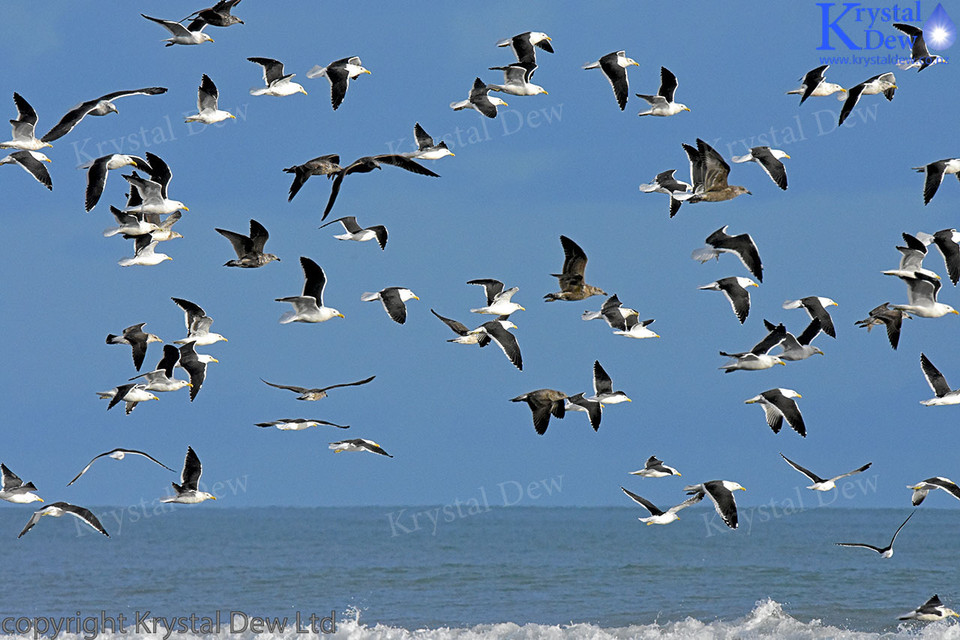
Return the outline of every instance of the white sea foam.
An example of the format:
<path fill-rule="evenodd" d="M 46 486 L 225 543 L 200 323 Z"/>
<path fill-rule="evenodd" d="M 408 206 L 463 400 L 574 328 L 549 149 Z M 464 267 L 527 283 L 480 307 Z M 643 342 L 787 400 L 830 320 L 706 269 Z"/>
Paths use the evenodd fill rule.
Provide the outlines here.
<path fill-rule="evenodd" d="M 351 609 L 337 616 L 336 633 L 321 634 L 301 633 L 231 633 L 225 629 L 216 634 L 167 633 L 162 629 L 150 634 L 135 633 L 130 630 L 125 634 L 108 632 L 94 636 L 71 633 L 58 634 L 57 640 L 169 640 L 287 640 L 291 638 L 345 640 L 757 640 L 765 639 L 786 640 L 895 640 L 901 638 L 915 640 L 960 640 L 960 624 L 953 622 L 891 624 L 890 630 L 880 633 L 859 631 L 824 625 L 817 619 L 804 623 L 785 613 L 781 604 L 770 599 L 758 602 L 748 615 L 738 620 L 705 622 L 691 618 L 676 622 L 607 628 L 585 623 L 565 625 L 519 624 L 507 622 L 460 628 L 445 627 L 413 630 L 378 624 L 371 626 L 362 623 L 359 610 Z M 33 633 L 21 635 L 0 635 L 0 640 L 37 640 Z"/>

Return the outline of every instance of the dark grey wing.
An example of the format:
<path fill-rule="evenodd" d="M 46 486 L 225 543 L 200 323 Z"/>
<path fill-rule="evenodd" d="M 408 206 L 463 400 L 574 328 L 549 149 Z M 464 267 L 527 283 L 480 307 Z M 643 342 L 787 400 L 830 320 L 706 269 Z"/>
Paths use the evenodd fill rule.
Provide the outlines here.
<path fill-rule="evenodd" d="M 0 490 L 5 491 L 9 491 L 24 487 L 25 487 L 21 479 L 4 465 L 0 463 L 0 473 L 2 473 L 2 478 L 0 486 Z"/>
<path fill-rule="evenodd" d="M 201 463 L 197 455 L 192 448 L 188 446 L 183 469 L 181 475 L 181 485 L 184 490 L 198 490 L 198 483 L 202 473 Z"/>
<path fill-rule="evenodd" d="M 269 85 L 283 77 L 283 63 L 273 59 L 258 57 L 249 57 L 247 60 L 262 66 L 266 85 Z"/>
<path fill-rule="evenodd" d="M 736 236 L 731 237 L 725 247 L 732 251 L 736 254 L 751 273 L 756 277 L 759 282 L 762 282 L 762 264 L 757 247 L 752 238 L 747 234 L 741 234 Z"/>
<path fill-rule="evenodd" d="M 128 384 L 120 385 L 116 388 L 116 393 L 110 400 L 107 408 L 108 410 L 123 400 L 124 396 L 136 385 L 132 383 Z"/>
<path fill-rule="evenodd" d="M 495 320 L 482 325 L 485 331 L 500 347 L 506 356 L 518 369 L 522 371 L 522 358 L 518 342 L 515 336 L 502 326 L 499 321 Z"/>
<path fill-rule="evenodd" d="M 665 67 L 661 67 L 661 82 L 658 94 L 664 98 L 669 102 L 673 102 L 675 91 L 678 85 L 677 77 Z"/>
<path fill-rule="evenodd" d="M 363 230 L 357 222 L 355 216 L 344 216 L 327 222 L 319 227 L 320 229 L 335 223 L 341 223 L 345 230 L 349 233 L 353 234 Z"/>
<path fill-rule="evenodd" d="M 86 191 L 85 196 L 85 210 L 90 211 L 96 206 L 104 190 L 108 172 L 107 163 L 112 156 L 108 155 L 95 160 L 88 170 Z"/>
<path fill-rule="evenodd" d="M 485 290 L 486 298 L 486 303 L 488 306 L 492 304 L 497 295 L 503 291 L 504 284 L 500 281 L 495 279 L 481 278 L 467 281 L 468 284 L 483 286 Z"/>
<path fill-rule="evenodd" d="M 847 543 L 835 543 L 839 546 L 850 547 L 857 547 L 866 548 L 882 554 L 886 550 L 866 543 Z"/>
<path fill-rule="evenodd" d="M 349 80 L 349 76 L 348 72 L 343 64 L 333 63 L 327 67 L 327 76 L 331 83 L 331 101 L 333 109 L 336 110 L 343 103 L 347 89 Z M 346 62 L 346 59 L 337 62 Z"/>
<path fill-rule="evenodd" d="M 85 474 L 96 460 L 102 457 L 107 456 L 114 452 L 112 451 L 99 454 L 92 459 L 66 486 L 70 486 L 84 474 Z"/>
<path fill-rule="evenodd" d="M 318 306 L 322 306 L 322 297 L 326 282 L 325 274 L 322 268 L 309 258 L 301 256 L 300 261 L 305 277 L 305 281 L 302 295 L 315 298 Z"/>
<path fill-rule="evenodd" d="M 751 151 L 753 156 L 776 185 L 783 190 L 786 190 L 788 185 L 785 168 L 782 162 L 772 154 L 769 147 L 754 147 Z"/>
<path fill-rule="evenodd" d="M 374 453 L 388 457 L 394 457 L 388 453 L 381 447 L 375 443 L 367 440 L 359 439 L 357 443 L 362 447 L 367 450 Z"/>
<path fill-rule="evenodd" d="M 704 185 L 705 169 L 705 163 L 701 153 L 691 145 L 683 143 L 682 146 L 688 157 L 690 168 L 692 186 L 695 192 Z"/>
<path fill-rule="evenodd" d="M 562 270 L 563 276 L 574 276 L 583 277 L 587 261 L 587 257 L 584 251 L 573 240 L 561 234 L 560 239 L 565 254 L 565 258 Z"/>
<path fill-rule="evenodd" d="M 741 286 L 735 277 L 728 277 L 717 281 L 717 283 L 730 303 L 741 324 L 743 324 L 749 313 L 751 300 L 749 292 L 745 288 Z"/>
<path fill-rule="evenodd" d="M 825 479 L 820 477 L 816 474 L 789 459 L 780 452 L 781 457 L 793 468 L 807 477 L 814 483 L 820 483 L 825 481 Z"/>
<path fill-rule="evenodd" d="M 203 309 L 198 305 L 187 300 L 174 297 L 170 297 L 185 313 L 185 322 L 188 332 L 192 332 L 199 321 L 206 315 Z"/>
<path fill-rule="evenodd" d="M 431 312 L 439 319 L 443 322 L 452 330 L 456 333 L 461 336 L 467 335 L 469 332 L 469 328 L 461 322 L 440 315 L 431 308 Z"/>
<path fill-rule="evenodd" d="M 57 124 L 41 137 L 42 142 L 51 142 L 56 140 L 70 132 L 90 111 L 96 107 L 100 99 L 86 101 L 69 110 L 60 120 Z M 33 124 L 36 125 L 36 113 L 30 108 L 33 113 Z M 20 102 L 17 102 L 18 109 L 20 109 Z M 22 120 L 22 109 L 21 112 L 21 117 L 17 119 Z M 24 99 L 23 103 L 29 106 Z M 17 94 L 15 94 L 15 103 L 16 99 Z"/>
<path fill-rule="evenodd" d="M 842 107 L 838 122 L 838 126 L 842 125 L 857 104 L 862 93 L 865 87 L 865 83 L 861 83 L 849 89 L 847 93 L 847 97 Z"/>
<path fill-rule="evenodd" d="M 252 250 L 256 253 L 262 253 L 264 249 L 265 244 L 269 237 L 269 233 L 264 226 L 252 218 L 250 221 L 250 238 Z"/>
<path fill-rule="evenodd" d="M 157 365 L 156 369 L 164 371 L 167 377 L 172 379 L 174 375 L 173 371 L 180 358 L 180 353 L 178 347 L 168 344 L 163 346 L 163 356 Z M 146 343 L 144 341 L 144 348 L 146 347 Z"/>
<path fill-rule="evenodd" d="M 628 490 L 621 486 L 621 490 L 636 503 L 639 504 L 649 511 L 652 516 L 657 516 L 662 515 L 665 513 L 652 503 L 644 498 Z"/>
<path fill-rule="evenodd" d="M 41 160 L 34 157 L 31 152 L 24 150 L 12 152 L 10 155 L 17 163 L 29 173 L 39 182 L 52 191 L 52 180 L 46 167 Z"/>
<path fill-rule="evenodd" d="M 337 172 L 334 177 L 330 195 L 322 216 L 320 221 L 324 220 L 332 209 L 335 201 L 340 190 L 344 175 L 346 175 L 346 169 Z"/>
<path fill-rule="evenodd" d="M 325 387 L 318 390 L 311 390 L 314 391 L 325 391 L 336 388 L 352 386 L 357 386 L 366 384 L 372 381 L 376 376 L 371 376 L 365 379 L 353 382 L 336 384 Z"/>
<path fill-rule="evenodd" d="M 595 361 L 593 368 L 593 387 L 595 395 L 599 395 L 602 393 L 612 393 L 613 391 L 612 380 L 600 364 L 599 361 Z"/>
<path fill-rule="evenodd" d="M 736 529 L 738 525 L 738 517 L 735 499 L 731 491 L 725 487 L 721 481 L 710 481 L 703 484 L 704 491 L 710 496 L 714 503 L 717 512 L 729 528 Z"/>
<path fill-rule="evenodd" d="M 817 296 L 812 296 L 801 299 L 802 303 L 812 317 L 818 319 L 820 322 L 823 332 L 836 339 L 836 333 L 832 318 Z"/>
<path fill-rule="evenodd" d="M 903 522 L 898 528 L 893 535 L 890 542 L 889 547 L 893 548 L 892 547 L 896 539 L 896 538 L 900 531 L 912 517 L 916 513 L 915 509 Z"/>
<path fill-rule="evenodd" d="M 583 392 L 567 398 L 567 401 L 582 408 L 587 413 L 591 425 L 596 432 L 599 428 L 602 417 L 602 406 L 600 402 L 591 400 L 585 398 Z"/>
<path fill-rule="evenodd" d="M 930 55 L 923 37 L 923 30 L 917 26 L 901 23 L 893 23 L 893 27 L 899 30 L 912 38 L 912 51 L 911 56 L 914 61 L 922 61 L 926 58 L 930 57 Z M 927 64 L 918 69 L 922 70 Z"/>
<path fill-rule="evenodd" d="M 948 479 L 939 477 L 935 477 L 924 481 L 925 483 L 932 484 L 946 491 L 959 500 L 960 500 L 960 487 Z"/>
<path fill-rule="evenodd" d="M 807 436 L 804 422 L 796 401 L 792 398 L 788 398 L 778 391 L 767 396 L 768 400 L 781 412 L 789 425 L 799 434 L 803 437 Z"/>
<path fill-rule="evenodd" d="M 397 323 L 404 324 L 406 319 L 406 308 L 397 287 L 390 287 L 380 291 L 380 299 L 384 308 L 390 317 Z"/>
<path fill-rule="evenodd" d="M 217 109 L 219 93 L 217 88 L 213 81 L 205 74 L 203 73 L 201 83 L 198 89 L 198 110 L 201 111 L 213 109 Z"/>
<path fill-rule="evenodd" d="M 18 539 L 28 532 L 32 528 L 38 523 L 42 516 L 44 511 L 48 507 L 44 507 L 44 509 L 41 509 L 33 513 L 30 519 L 18 536 Z M 56 503 L 47 506 L 54 506 L 61 503 Z"/>
<path fill-rule="evenodd" d="M 767 335 L 750 350 L 750 353 L 757 355 L 762 355 L 767 353 L 784 339 L 787 333 L 784 325 L 780 323 L 773 329 L 769 331 Z"/>
<path fill-rule="evenodd" d="M 813 318 L 811 321 L 801 334 L 796 338 L 798 343 L 801 345 L 809 345 L 816 336 L 820 333 L 822 326 L 818 318 Z"/>
<path fill-rule="evenodd" d="M 954 229 L 946 229 L 934 233 L 934 241 L 944 257 L 944 261 L 950 278 L 953 284 L 956 285 L 960 279 L 960 245 L 953 240 L 954 233 Z"/>
<path fill-rule="evenodd" d="M 289 390 L 299 394 L 302 394 L 308 391 L 312 391 L 313 390 L 298 386 L 282 385 L 269 382 L 261 378 L 261 381 L 270 386 L 281 389 Z"/>
<path fill-rule="evenodd" d="M 195 348 L 193 341 L 180 346 L 180 366 L 184 368 L 189 375 L 191 384 L 190 393 L 190 398 L 191 402 L 195 399 L 205 379 L 207 364 L 199 360 Z"/>
<path fill-rule="evenodd" d="M 422 165 L 411 159 L 401 155 L 395 154 L 386 154 L 374 156 L 376 161 L 398 167 L 417 174 L 434 177 L 439 177 L 439 175 Z"/>
<path fill-rule="evenodd" d="M 624 55 L 624 52 L 621 51 L 608 54 L 600 58 L 599 63 L 602 71 L 612 86 L 618 104 L 621 110 L 624 110 L 628 99 L 629 87 L 627 73 L 626 69 L 618 64 L 618 55 Z"/>
<path fill-rule="evenodd" d="M 377 239 L 377 241 L 381 249 L 384 250 L 387 242 L 388 234 L 386 227 L 382 225 L 376 225 L 367 228 L 368 230 L 373 231 Z"/>
<path fill-rule="evenodd" d="M 920 360 L 923 373 L 929 385 L 937 397 L 942 397 L 952 391 L 942 374 L 922 352 Z"/>
<path fill-rule="evenodd" d="M 923 198 L 925 206 L 932 199 L 938 190 L 944 176 L 944 170 L 946 165 L 945 161 L 942 160 L 925 165 L 925 178 Z"/>
<path fill-rule="evenodd" d="M 802 79 L 803 93 L 799 104 L 802 105 L 805 100 L 810 97 L 815 90 L 824 79 L 824 72 L 830 65 L 823 65 L 808 72 Z"/>
<path fill-rule="evenodd" d="M 148 151 L 144 154 L 149 165 L 148 173 L 150 174 L 152 180 L 161 185 L 161 196 L 167 199 L 167 190 L 169 183 L 172 178 L 172 173 L 168 165 L 158 156 Z"/>
<path fill-rule="evenodd" d="M 419 123 L 415 123 L 414 132 L 419 151 L 435 146 L 434 140 L 422 127 Z"/>
<path fill-rule="evenodd" d="M 118 98 L 136 95 L 157 95 L 166 93 L 168 89 L 164 87 L 148 87 L 132 90 L 122 90 L 109 93 L 99 97 L 95 102 L 104 101 L 111 101 Z"/>
<path fill-rule="evenodd" d="M 246 255 L 252 252 L 253 246 L 251 238 L 239 233 L 219 228 L 215 228 L 216 231 L 229 240 L 238 258 L 242 258 Z"/>

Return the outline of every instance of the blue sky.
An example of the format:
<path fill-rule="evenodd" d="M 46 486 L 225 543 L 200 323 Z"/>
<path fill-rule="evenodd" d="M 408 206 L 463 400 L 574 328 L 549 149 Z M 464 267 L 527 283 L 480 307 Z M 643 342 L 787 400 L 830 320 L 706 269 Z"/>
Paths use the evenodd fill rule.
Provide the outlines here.
<path fill-rule="evenodd" d="M 119 89 L 165 85 L 165 96 L 122 98 L 119 114 L 87 119 L 51 149 L 52 194 L 15 167 L 0 167 L 5 248 L 0 329 L 6 336 L 2 462 L 38 487 L 43 498 L 92 505 L 146 504 L 165 494 L 174 475 L 139 460 L 102 461 L 69 489 L 64 485 L 92 456 L 115 447 L 142 448 L 178 470 L 188 444 L 198 451 L 208 486 L 223 482 L 222 499 L 211 506 L 448 504 L 561 477 L 552 495 L 525 491 L 520 503 L 534 505 L 626 505 L 621 484 L 659 504 L 679 500 L 684 481 L 735 480 L 748 488 L 743 504 L 780 503 L 808 483 L 781 460 L 778 451 L 825 476 L 873 463 L 847 493 L 822 498 L 839 506 L 907 506 L 908 484 L 935 475 L 960 477 L 956 454 L 957 408 L 920 406 L 931 395 L 919 368 L 924 351 L 954 386 L 960 385 L 957 317 L 909 320 L 896 353 L 879 330 L 868 334 L 852 324 L 883 301 L 906 302 L 906 286 L 880 272 L 897 266 L 900 234 L 957 227 L 958 184 L 949 177 L 928 207 L 921 204 L 923 178 L 909 168 L 957 154 L 957 134 L 948 117 L 960 94 L 953 62 L 917 73 L 874 63 L 887 49 L 850 51 L 836 31 L 869 46 L 867 30 L 896 35 L 889 21 L 861 22 L 815 3 L 693 2 L 679 26 L 672 15 L 638 3 L 454 5 L 450 3 L 285 3 L 247 1 L 235 11 L 247 24 L 210 31 L 215 44 L 163 47 L 164 30 L 138 14 L 177 19 L 200 7 L 195 3 L 2 3 L 0 54 L 7 64 L 0 88 L 0 108 L 12 119 L 14 90 L 35 106 L 43 133 L 73 104 Z M 170 195 L 191 207 L 175 228 L 185 236 L 162 247 L 175 259 L 155 267 L 118 267 L 133 243 L 101 237 L 127 186 L 115 171 L 97 208 L 83 212 L 84 175 L 77 163 L 117 150 L 162 156 L 174 172 Z M 183 315 L 170 296 L 200 303 L 229 341 L 201 349 L 217 358 L 195 403 L 181 391 L 141 405 L 128 417 L 95 396 L 134 375 L 128 347 L 104 345 L 104 336 L 139 322 L 168 341 L 184 337 Z M 280 170 L 322 154 L 339 153 L 345 163 L 364 155 L 410 149 L 414 122 L 453 147 L 457 157 L 426 163 L 443 177 L 427 179 L 394 168 L 346 178 L 332 216 L 356 215 L 362 225 L 385 224 L 391 233 L 387 248 L 333 240 L 333 228 L 317 230 L 330 183 L 313 177 L 291 204 L 285 200 L 291 177 Z M 689 179 L 682 143 L 701 137 L 728 158 L 764 141 L 788 151 L 789 191 L 781 192 L 756 165 L 734 165 L 730 180 L 754 192 L 731 202 L 685 206 L 670 220 L 665 196 L 636 189 L 667 168 Z M 723 374 L 718 350 L 745 351 L 762 337 L 764 317 L 799 334 L 808 316 L 780 304 L 807 295 L 831 296 L 838 338 L 817 338 L 826 355 L 767 371 Z M 660 340 L 631 341 L 579 316 L 604 302 L 544 303 L 562 263 L 561 233 L 574 239 L 589 256 L 586 278 L 652 319 Z M 550 33 L 556 54 L 539 53 L 536 79 L 548 96 L 514 97 L 494 121 L 447 105 L 466 96 L 476 76 L 494 84 L 513 55 L 495 42 L 528 29 Z M 498 350 L 447 344 L 452 335 L 428 310 L 477 326 L 483 291 L 465 281 L 484 276 L 519 287 L 516 321 L 525 370 L 516 371 Z M 526 407 L 507 400 L 540 387 L 589 392 L 594 359 L 634 401 L 606 409 L 597 434 L 574 412 L 538 437 Z M 708 234 L 722 226 L 754 236 L 766 269 L 747 322 L 741 327 L 721 294 L 696 289 L 720 277 L 749 274 L 731 255 L 703 265 L 689 258 Z M 900 84 L 893 102 L 867 95 L 845 127 L 835 128 L 840 101 L 783 95 L 825 56 L 862 56 L 830 67 L 828 79 L 848 87 L 892 69 Z M 298 256 L 310 256 L 327 271 L 326 302 L 347 316 L 317 325 L 277 324 L 287 306 L 273 301 L 303 288 Z M 759 409 L 742 402 L 773 386 L 797 389 L 809 436 L 770 432 Z M 224 268 L 233 251 L 214 227 L 246 232 L 253 217 L 272 234 L 266 248 L 283 260 L 254 271 Z M 309 67 L 356 54 L 373 73 L 352 83 L 341 108 L 332 112 L 327 80 L 305 78 Z M 679 77 L 678 99 L 693 109 L 671 118 L 639 118 L 637 92 L 656 93 L 661 65 Z M 621 113 L 605 78 L 580 66 L 621 48 L 641 64 L 630 68 L 631 100 Z M 251 56 L 279 58 L 310 93 L 283 98 L 249 96 L 262 77 Z M 239 117 L 220 126 L 187 125 L 203 72 L 220 87 L 220 105 Z M 403 327 L 359 295 L 393 284 L 416 292 Z M 376 381 L 309 404 L 259 381 L 321 387 L 375 375 Z M 290 416 L 352 424 L 350 431 L 277 432 L 252 425 Z M 326 443 L 346 437 L 373 438 L 396 458 L 331 452 Z M 654 454 L 682 471 L 683 479 L 641 480 L 627 475 Z M 940 300 L 960 307 L 957 290 L 946 281 Z M 151 345 L 143 371 L 160 359 L 160 345 Z M 935 250 L 925 266 L 946 275 Z M 957 507 L 941 495 L 931 506 Z M 936 6 L 921 0 L 921 19 Z"/>

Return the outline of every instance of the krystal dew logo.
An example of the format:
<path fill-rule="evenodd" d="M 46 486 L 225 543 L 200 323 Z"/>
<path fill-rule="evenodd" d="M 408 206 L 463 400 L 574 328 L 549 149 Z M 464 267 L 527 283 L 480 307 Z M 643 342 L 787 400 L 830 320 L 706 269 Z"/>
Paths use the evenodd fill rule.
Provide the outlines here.
<path fill-rule="evenodd" d="M 941 51 L 950 47 L 956 39 L 956 27 L 941 4 L 937 4 L 935 9 L 924 19 L 920 0 L 912 4 L 879 6 L 866 6 L 860 2 L 822 2 L 817 4 L 821 11 L 821 41 L 818 50 L 837 50 L 836 43 L 850 50 L 902 50 L 909 52 L 912 47 L 912 37 L 903 34 L 890 35 L 877 27 L 896 22 L 911 23 L 922 23 L 923 37 L 929 50 Z"/>

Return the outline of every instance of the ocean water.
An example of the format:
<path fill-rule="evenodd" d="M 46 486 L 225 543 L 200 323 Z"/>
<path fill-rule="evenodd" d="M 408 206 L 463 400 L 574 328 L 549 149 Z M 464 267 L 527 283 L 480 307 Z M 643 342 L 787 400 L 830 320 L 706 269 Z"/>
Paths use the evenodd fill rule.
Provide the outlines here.
<path fill-rule="evenodd" d="M 93 508 L 111 535 L 109 540 L 71 518 L 45 518 L 22 539 L 15 539 L 32 509 L 11 505 L 0 509 L 0 530 L 7 540 L 2 554 L 3 596 L 0 600 L 0 637 L 117 638 L 292 638 L 335 629 L 339 638 L 960 638 L 958 623 L 901 623 L 896 618 L 937 593 L 946 604 L 960 610 L 960 510 L 921 508 L 897 538 L 894 557 L 885 560 L 869 550 L 837 547 L 834 542 L 855 541 L 884 546 L 911 509 L 813 508 L 816 496 L 806 505 L 742 508 L 740 529 L 726 531 L 711 509 L 695 507 L 681 512 L 681 521 L 667 526 L 645 526 L 635 518 L 646 513 L 634 508 L 580 508 L 492 507 L 476 502 L 445 507 L 277 508 L 164 507 L 156 510 Z"/>

